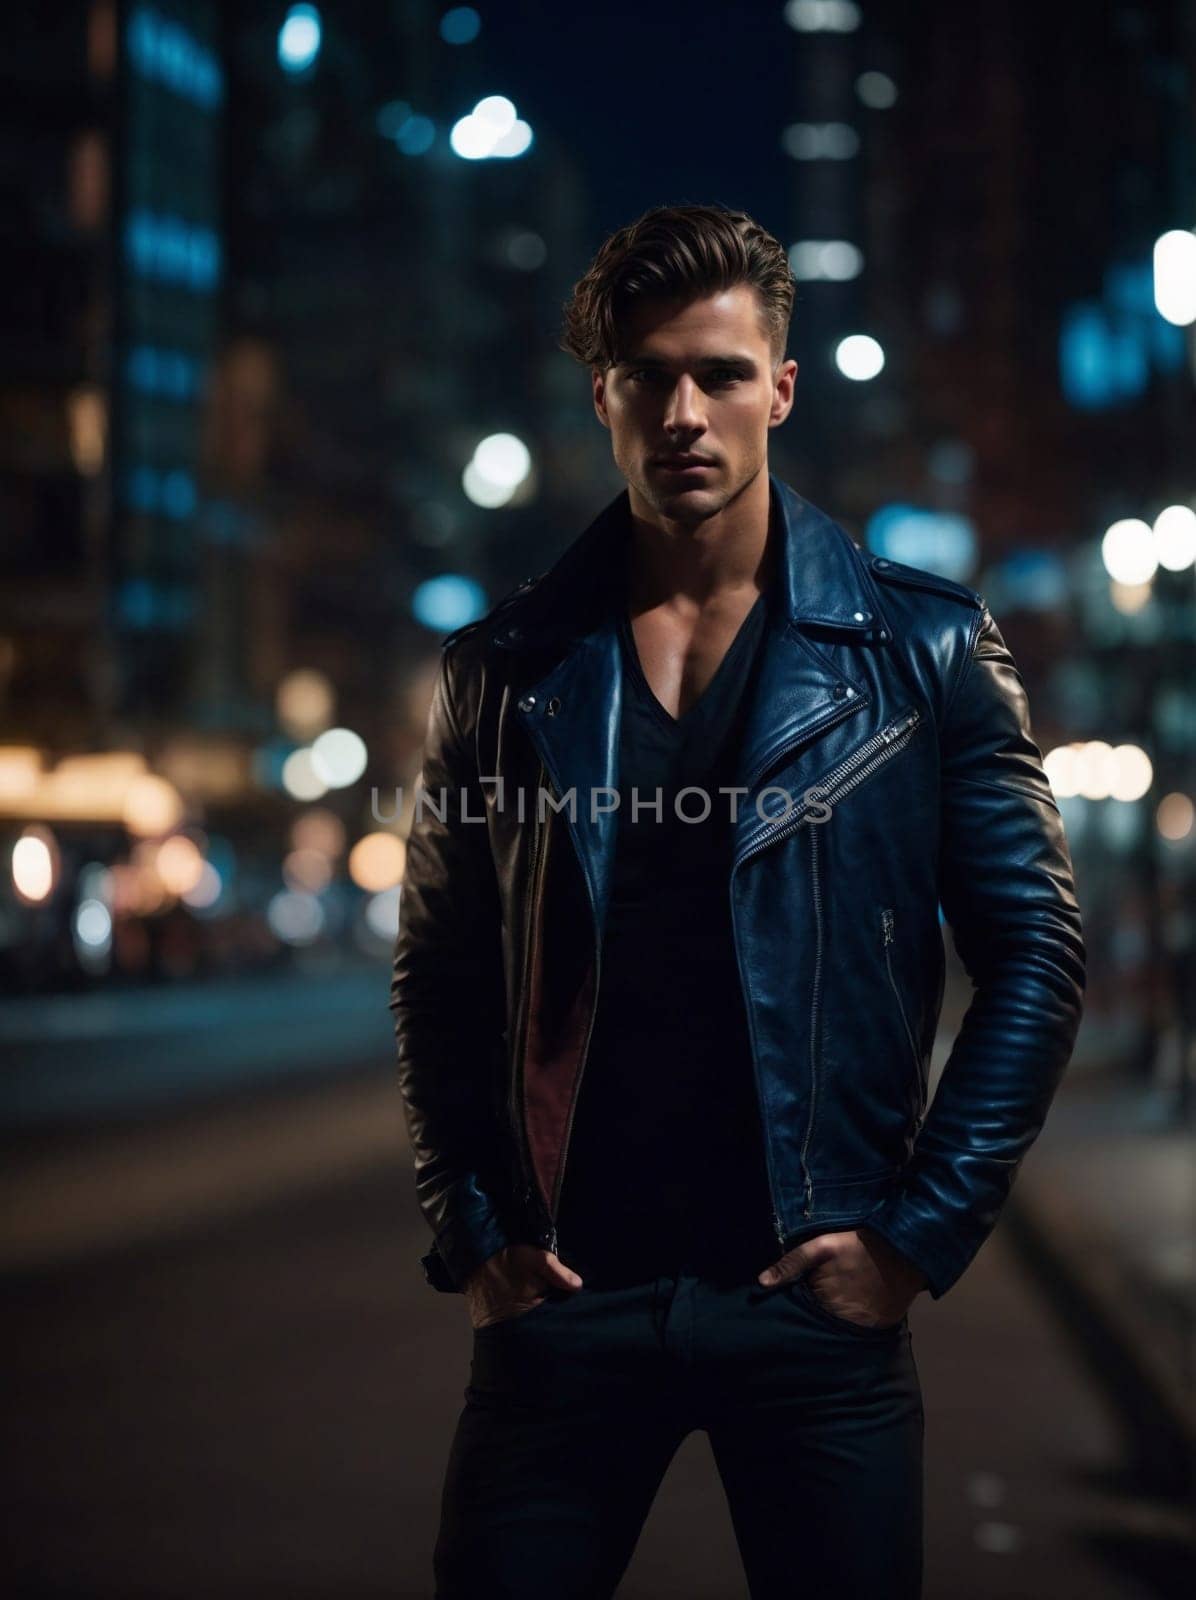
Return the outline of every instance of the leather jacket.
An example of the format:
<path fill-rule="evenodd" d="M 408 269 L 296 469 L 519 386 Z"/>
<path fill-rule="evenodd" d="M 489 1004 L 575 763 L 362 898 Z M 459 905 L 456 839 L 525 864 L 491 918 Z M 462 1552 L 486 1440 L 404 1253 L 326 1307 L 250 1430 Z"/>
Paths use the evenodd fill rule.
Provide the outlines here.
<path fill-rule="evenodd" d="M 1085 951 L 1065 831 L 1031 733 L 1022 679 L 982 596 L 960 583 L 865 552 L 831 519 L 770 473 L 777 585 L 745 724 L 737 782 L 742 788 L 728 885 L 778 1254 L 807 1236 L 868 1224 L 922 1270 L 936 1299 L 958 1279 L 994 1225 L 1022 1158 L 1038 1133 L 1074 1044 L 1085 985 Z M 602 928 L 615 851 L 621 680 L 616 607 L 631 512 L 624 489 L 547 572 L 444 641 L 424 747 L 423 804 L 409 836 L 390 998 L 418 1201 L 436 1241 L 421 1263 L 434 1287 L 455 1291 L 475 1266 L 509 1242 L 541 1243 L 569 1261 L 569 1240 L 555 1231 L 571 1127 L 601 980 Z M 974 989 L 928 1113 L 928 1070 L 944 990 L 943 918 Z"/>

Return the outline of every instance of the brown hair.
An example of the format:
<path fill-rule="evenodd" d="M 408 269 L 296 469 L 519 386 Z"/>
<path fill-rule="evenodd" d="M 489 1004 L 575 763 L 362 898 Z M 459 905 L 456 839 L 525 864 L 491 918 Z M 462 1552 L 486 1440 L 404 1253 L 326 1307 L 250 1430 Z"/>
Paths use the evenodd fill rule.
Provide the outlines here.
<path fill-rule="evenodd" d="M 633 301 L 691 299 L 725 290 L 743 282 L 755 287 L 775 364 L 784 356 L 796 285 L 786 253 L 779 241 L 748 215 L 718 204 L 657 206 L 607 237 L 564 307 L 564 327 L 559 346 L 581 363 L 604 371 L 618 361 L 623 322 Z"/>

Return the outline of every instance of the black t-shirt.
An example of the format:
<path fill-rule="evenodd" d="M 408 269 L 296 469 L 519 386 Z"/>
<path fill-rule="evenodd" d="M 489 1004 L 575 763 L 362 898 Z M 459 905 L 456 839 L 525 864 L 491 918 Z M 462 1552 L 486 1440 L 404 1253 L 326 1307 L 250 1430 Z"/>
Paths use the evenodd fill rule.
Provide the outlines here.
<path fill-rule="evenodd" d="M 681 1269 L 755 1274 L 780 1252 L 774 1237 L 748 1031 L 732 935 L 729 885 L 733 840 L 732 807 L 746 800 L 717 792 L 732 783 L 748 693 L 767 621 L 767 593 L 761 593 L 701 697 L 677 720 L 666 711 L 646 684 L 625 605 L 620 624 L 624 690 L 620 734 L 616 853 L 603 942 L 598 1009 L 575 1112 L 563 1180 L 558 1232 L 561 1257 L 594 1282 L 627 1281 Z M 702 792 L 680 796 L 677 792 L 693 784 Z"/>

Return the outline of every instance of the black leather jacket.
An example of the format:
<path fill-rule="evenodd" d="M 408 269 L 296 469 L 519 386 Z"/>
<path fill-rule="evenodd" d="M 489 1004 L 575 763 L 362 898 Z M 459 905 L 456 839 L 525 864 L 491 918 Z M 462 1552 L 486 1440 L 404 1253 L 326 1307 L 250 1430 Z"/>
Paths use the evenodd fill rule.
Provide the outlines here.
<path fill-rule="evenodd" d="M 1085 952 L 1065 832 L 1030 731 L 1023 681 L 981 596 L 963 585 L 865 552 L 829 517 L 770 475 L 779 585 L 742 742 L 736 846 L 728 887 L 751 1044 L 778 1253 L 805 1237 L 867 1223 L 923 1270 L 935 1298 L 955 1283 L 993 1226 L 1024 1154 L 1039 1131 L 1077 1035 L 1085 983 Z M 613 588 L 630 522 L 624 490 L 548 572 L 445 640 L 424 749 L 424 804 L 410 835 L 390 998 L 419 1205 L 436 1238 L 422 1265 L 434 1287 L 457 1290 L 470 1269 L 508 1242 L 536 1242 L 570 1254 L 555 1225 L 570 1130 L 600 983 L 601 932 L 615 846 L 617 770 L 621 677 Z M 928 1114 L 926 1080 L 945 982 L 939 904 L 974 990 Z"/>

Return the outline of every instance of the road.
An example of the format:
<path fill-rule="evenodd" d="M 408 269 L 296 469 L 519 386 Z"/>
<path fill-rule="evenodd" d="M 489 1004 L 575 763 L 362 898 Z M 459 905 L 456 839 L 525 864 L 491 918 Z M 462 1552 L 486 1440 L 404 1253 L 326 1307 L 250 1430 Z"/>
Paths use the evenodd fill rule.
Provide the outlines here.
<path fill-rule="evenodd" d="M 471 1337 L 462 1301 L 426 1287 L 417 1262 L 426 1240 L 415 1209 L 396 1091 L 384 1071 L 325 1086 L 307 1084 L 170 1122 L 21 1146 L 0 1189 L 3 1320 L 6 1337 L 6 1593 L 23 1596 L 276 1600 L 422 1600 L 429 1595 L 441 1473 L 466 1378 Z M 1000 1228 L 967 1274 L 940 1303 L 921 1296 L 911 1317 L 928 1416 L 927 1600 L 1133 1600 L 1182 1592 L 1184 1517 L 1131 1478 L 1119 1426 Z M 621 1600 L 740 1600 L 746 1593 L 726 1509 L 704 1435 L 693 1433 L 676 1455 L 619 1592 Z M 800 1506 L 794 1506 L 794 1596 L 800 1595 Z"/>

